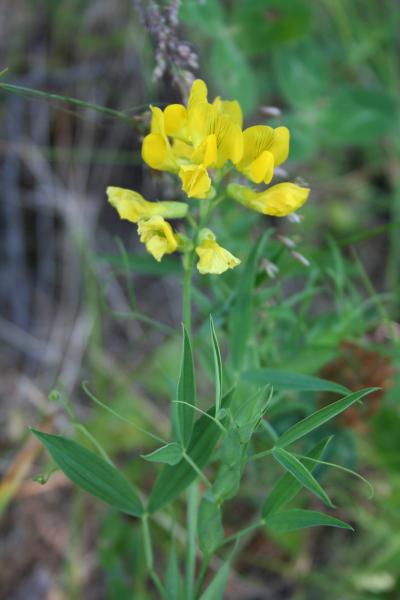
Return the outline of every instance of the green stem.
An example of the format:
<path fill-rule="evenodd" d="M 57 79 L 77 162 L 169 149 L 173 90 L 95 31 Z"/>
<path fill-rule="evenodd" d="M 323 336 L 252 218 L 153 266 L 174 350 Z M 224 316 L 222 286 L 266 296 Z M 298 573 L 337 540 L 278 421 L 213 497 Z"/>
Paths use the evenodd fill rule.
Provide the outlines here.
<path fill-rule="evenodd" d="M 203 561 L 197 582 L 195 588 L 194 593 L 194 597 L 195 599 L 199 598 L 201 590 L 202 587 L 207 573 L 210 560 L 210 556 L 205 556 Z"/>
<path fill-rule="evenodd" d="M 187 517 L 187 557 L 186 568 L 185 591 L 185 600 L 193 600 L 193 588 L 195 571 L 196 557 L 196 545 L 197 523 L 198 488 L 197 482 L 195 482 L 189 487 L 188 494 Z"/>
<path fill-rule="evenodd" d="M 187 265 L 185 265 L 184 283 L 183 294 L 183 322 L 186 329 L 190 337 L 191 335 L 191 282 L 192 276 L 193 258 L 192 254 L 187 257 Z"/>
<path fill-rule="evenodd" d="M 153 558 L 153 552 L 151 539 L 149 527 L 148 522 L 148 515 L 144 514 L 142 518 L 143 536 L 145 557 L 147 570 L 151 578 L 161 597 L 161 598 L 166 599 L 166 593 L 164 588 L 157 574 L 154 569 Z"/>
<path fill-rule="evenodd" d="M 251 532 L 260 527 L 264 524 L 264 521 L 261 519 L 245 528 L 230 536 L 225 538 L 222 542 L 219 547 L 220 547 L 229 543 L 237 540 Z"/>

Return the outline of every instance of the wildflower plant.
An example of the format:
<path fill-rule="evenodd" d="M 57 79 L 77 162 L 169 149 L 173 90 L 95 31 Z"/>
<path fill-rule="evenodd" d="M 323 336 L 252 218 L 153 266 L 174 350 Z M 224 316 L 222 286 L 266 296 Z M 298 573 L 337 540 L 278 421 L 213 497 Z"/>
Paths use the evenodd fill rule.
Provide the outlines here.
<path fill-rule="evenodd" d="M 322 525 L 348 529 L 352 527 L 333 514 L 334 504 L 319 480 L 316 469 L 318 465 L 339 467 L 323 460 L 331 438 L 322 435 L 309 446 L 310 435 L 371 392 L 374 388 L 352 392 L 338 384 L 313 377 L 264 368 L 259 364 L 255 342 L 251 344 L 254 321 L 251 302 L 259 262 L 267 260 L 263 255 L 268 232 L 254 244 L 247 256 L 236 256 L 221 244 L 213 229 L 213 221 L 222 204 L 237 203 L 244 209 L 275 217 L 284 217 L 297 211 L 307 200 L 310 189 L 291 182 L 271 183 L 278 168 L 289 156 L 289 132 L 287 128 L 259 125 L 243 128 L 242 109 L 237 101 L 218 98 L 209 103 L 207 87 L 203 81 L 195 80 L 186 105 L 172 104 L 163 109 L 152 106 L 150 131 L 143 139 L 142 158 L 151 169 L 170 172 L 177 177 L 185 199 L 150 201 L 135 191 L 114 187 L 107 188 L 108 199 L 121 218 L 135 224 L 141 242 L 156 261 L 162 261 L 165 255 L 180 253 L 183 265 L 183 316 L 181 366 L 171 407 L 171 437 L 167 440 L 148 433 L 158 443 L 153 451 L 139 458 L 152 464 L 158 472 L 151 490 L 140 490 L 120 471 L 97 445 L 95 452 L 65 437 L 34 431 L 56 463 L 75 484 L 125 514 L 140 519 L 143 530 L 143 547 L 148 573 L 160 597 L 173 600 L 216 599 L 222 598 L 239 539 L 257 529 L 278 533 Z M 195 266 L 201 276 L 223 275 L 229 269 L 242 269 L 241 277 L 226 319 L 216 328 L 210 314 L 208 358 L 213 365 L 214 391 L 199 404 L 197 400 L 199 373 L 195 367 L 193 345 L 197 333 L 193 330 L 191 304 L 192 279 Z M 251 466 L 261 461 L 272 462 L 283 472 L 268 490 L 261 489 L 253 501 L 255 517 L 250 523 L 240 524 L 236 532 L 226 536 L 224 526 L 225 504 L 240 494 L 242 482 Z M 271 408 L 286 398 L 275 395 L 274 388 L 284 386 L 306 392 L 325 391 L 342 396 L 299 420 L 292 420 L 284 430 L 276 430 L 268 419 Z M 171 553 L 163 575 L 153 558 L 152 519 L 159 512 L 170 519 Z M 172 517 L 169 509 L 173 503 L 180 509 L 185 502 L 187 513 L 183 560 L 177 555 L 173 523 L 180 513 Z M 331 510 L 311 510 L 293 502 L 303 489 Z M 225 352 L 221 352 L 219 338 L 227 329 L 229 344 Z M 215 574 L 209 565 L 216 554 L 224 563 Z M 118 416 L 109 405 L 100 405 Z"/>

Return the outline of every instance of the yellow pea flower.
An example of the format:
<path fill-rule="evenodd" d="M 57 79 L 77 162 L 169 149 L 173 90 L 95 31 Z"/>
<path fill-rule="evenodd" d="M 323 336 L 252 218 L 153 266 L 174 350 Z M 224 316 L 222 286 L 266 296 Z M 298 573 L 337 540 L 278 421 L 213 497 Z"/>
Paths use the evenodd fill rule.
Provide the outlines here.
<path fill-rule="evenodd" d="M 239 102 L 235 100 L 231 101 L 222 100 L 219 96 L 214 99 L 212 104 L 216 107 L 219 112 L 229 117 L 235 123 L 242 129 L 243 123 L 243 115 L 241 107 Z"/>
<path fill-rule="evenodd" d="M 188 127 L 193 145 L 196 148 L 201 145 L 208 136 L 215 135 L 217 148 L 217 154 L 215 164 L 216 168 L 221 168 L 229 159 L 234 164 L 238 163 L 242 157 L 243 151 L 243 135 L 240 126 L 225 114 L 221 113 L 216 107 L 207 102 L 196 104 L 188 115 Z"/>
<path fill-rule="evenodd" d="M 182 189 L 184 190 L 188 197 L 192 197 L 200 199 L 207 198 L 211 189 L 211 180 L 205 167 L 201 165 L 182 165 L 179 172 L 179 176 L 182 182 Z"/>
<path fill-rule="evenodd" d="M 243 154 L 241 159 L 236 168 L 255 183 L 259 183 L 263 182 L 268 184 L 272 179 L 275 167 L 279 166 L 287 159 L 289 151 L 289 130 L 285 127 L 274 128 L 262 125 L 257 125 L 245 129 L 243 133 Z"/>
<path fill-rule="evenodd" d="M 157 107 L 151 107 L 152 116 L 150 133 L 143 139 L 142 152 L 143 160 L 152 168 L 179 174 L 183 185 L 183 190 L 191 197 L 206 198 L 211 188 L 211 178 L 206 170 L 211 167 L 221 168 L 229 159 L 234 164 L 239 162 L 243 153 L 243 137 L 241 128 L 243 120 L 240 104 L 236 101 L 224 101 L 217 97 L 212 104 L 208 102 L 208 91 L 205 82 L 199 79 L 193 83 L 186 107 L 181 104 L 171 104 L 163 110 Z"/>
<path fill-rule="evenodd" d="M 309 188 L 299 186 L 289 182 L 275 185 L 263 191 L 258 192 L 239 184 L 230 184 L 227 189 L 228 195 L 248 208 L 266 215 L 281 217 L 285 216 L 299 209 L 306 201 L 310 192 Z"/>
<path fill-rule="evenodd" d="M 142 145 L 142 158 L 151 168 L 164 171 L 177 172 L 179 168 L 175 154 L 168 139 L 165 120 L 165 115 L 161 109 L 151 106 L 152 115 L 151 128 L 151 132 L 144 139 Z M 173 128 L 170 122 L 168 127 Z"/>
<path fill-rule="evenodd" d="M 199 258 L 197 265 L 198 270 L 202 274 L 222 274 L 228 269 L 232 269 L 239 265 L 241 261 L 227 250 L 219 245 L 216 240 L 216 238 L 212 231 L 208 229 L 202 229 L 199 234 L 199 243 L 195 250 Z"/>
<path fill-rule="evenodd" d="M 169 223 L 163 219 L 163 217 L 157 215 L 146 218 L 140 219 L 138 223 L 138 232 L 140 237 L 140 241 L 145 244 L 147 250 L 159 263 L 165 254 L 171 254 L 178 248 L 178 239 Z"/>
<path fill-rule="evenodd" d="M 110 203 L 117 211 L 121 219 L 126 219 L 136 224 L 141 218 L 156 215 L 169 218 L 181 218 L 187 215 L 188 205 L 182 202 L 167 201 L 163 202 L 150 202 L 144 199 L 142 195 L 132 190 L 116 187 L 109 186 L 106 191 Z"/>

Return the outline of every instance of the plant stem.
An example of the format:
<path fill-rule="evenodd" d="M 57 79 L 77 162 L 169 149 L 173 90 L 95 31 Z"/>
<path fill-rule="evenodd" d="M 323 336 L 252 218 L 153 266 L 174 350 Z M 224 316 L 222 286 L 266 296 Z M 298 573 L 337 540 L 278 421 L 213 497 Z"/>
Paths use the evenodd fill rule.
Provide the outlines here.
<path fill-rule="evenodd" d="M 153 554 L 152 545 L 149 527 L 148 522 L 148 515 L 144 514 L 142 518 L 143 536 L 144 546 L 146 565 L 147 570 L 152 580 L 160 595 L 162 599 L 166 598 L 165 590 L 157 574 L 154 569 L 153 560 Z"/>
<path fill-rule="evenodd" d="M 190 337 L 191 335 L 191 283 L 192 275 L 193 257 L 191 254 L 188 258 L 188 263 L 185 267 L 184 281 L 183 296 L 183 322 L 186 329 Z"/>
<path fill-rule="evenodd" d="M 249 533 L 258 528 L 264 524 L 264 521 L 261 519 L 232 535 L 224 539 L 220 546 L 226 545 L 226 544 L 237 540 Z"/>
<path fill-rule="evenodd" d="M 187 517 L 187 559 L 186 568 L 185 591 L 185 600 L 193 600 L 194 597 L 193 592 L 194 577 L 195 573 L 196 553 L 197 514 L 198 494 L 198 486 L 196 481 L 189 487 L 188 494 Z"/>
<path fill-rule="evenodd" d="M 205 556 L 203 560 L 201 568 L 194 592 L 194 598 L 196 599 L 199 597 L 201 590 L 203 584 L 206 576 L 210 560 L 210 556 Z"/>

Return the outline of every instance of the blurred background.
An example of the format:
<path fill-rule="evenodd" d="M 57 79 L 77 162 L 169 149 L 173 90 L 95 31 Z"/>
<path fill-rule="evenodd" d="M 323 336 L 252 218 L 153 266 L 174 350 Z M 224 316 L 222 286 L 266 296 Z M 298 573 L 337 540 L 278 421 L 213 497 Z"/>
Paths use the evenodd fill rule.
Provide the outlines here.
<path fill-rule="evenodd" d="M 108 184 L 137 190 L 150 199 L 174 198 L 177 190 L 166 175 L 155 176 L 141 165 L 140 142 L 148 124 L 147 104 L 181 101 L 194 77 L 206 79 L 212 96 L 239 99 L 248 123 L 286 124 L 293 135 L 288 175 L 312 186 L 312 196 L 300 225 L 286 222 L 278 226 L 281 234 L 292 236 L 307 261 L 284 255 L 274 279 L 275 299 L 266 292 L 260 301 L 270 317 L 265 332 L 296 331 L 291 341 L 277 333 L 278 350 L 266 346 L 265 356 L 271 363 L 331 378 L 356 389 L 373 384 L 383 388 L 366 409 L 338 424 L 340 458 L 350 467 L 357 466 L 376 486 L 372 501 L 348 479 L 340 479 L 341 493 L 358 533 L 343 547 L 339 533 L 290 534 L 278 539 L 253 536 L 237 567 L 228 598 L 349 599 L 400 598 L 400 418 L 398 397 L 400 256 L 400 7 L 397 0 L 251 0 L 116 1 L 96 0 L 16 0 L 0 3 L 0 72 L 0 145 L 1 200 L 0 207 L 0 370 L 0 597 L 5 599 L 148 598 L 137 529 L 74 489 L 58 471 L 48 478 L 51 467 L 27 431 L 30 425 L 71 434 L 71 420 L 83 421 L 105 448 L 123 462 L 141 453 L 149 442 L 91 403 L 80 386 L 85 379 L 101 399 L 140 423 L 156 423 L 160 432 L 168 430 L 166 402 L 176 371 L 180 343 L 175 334 L 180 322 L 180 264 L 172 258 L 158 265 L 139 248 L 135 231 L 106 204 L 105 190 Z M 260 231 L 260 221 L 251 214 L 239 224 L 228 217 L 223 227 L 242 251 L 248 246 L 247 231 Z M 197 297 L 197 315 L 211 311 L 206 294 L 223 298 L 223 284 L 212 282 L 204 297 Z M 297 332 L 297 307 L 284 299 L 306 291 L 307 317 Z M 50 393 L 54 387 L 74 409 L 71 418 Z M 131 474 L 148 486 L 153 474 L 133 465 Z M 271 260 L 280 252 L 273 246 Z"/>

